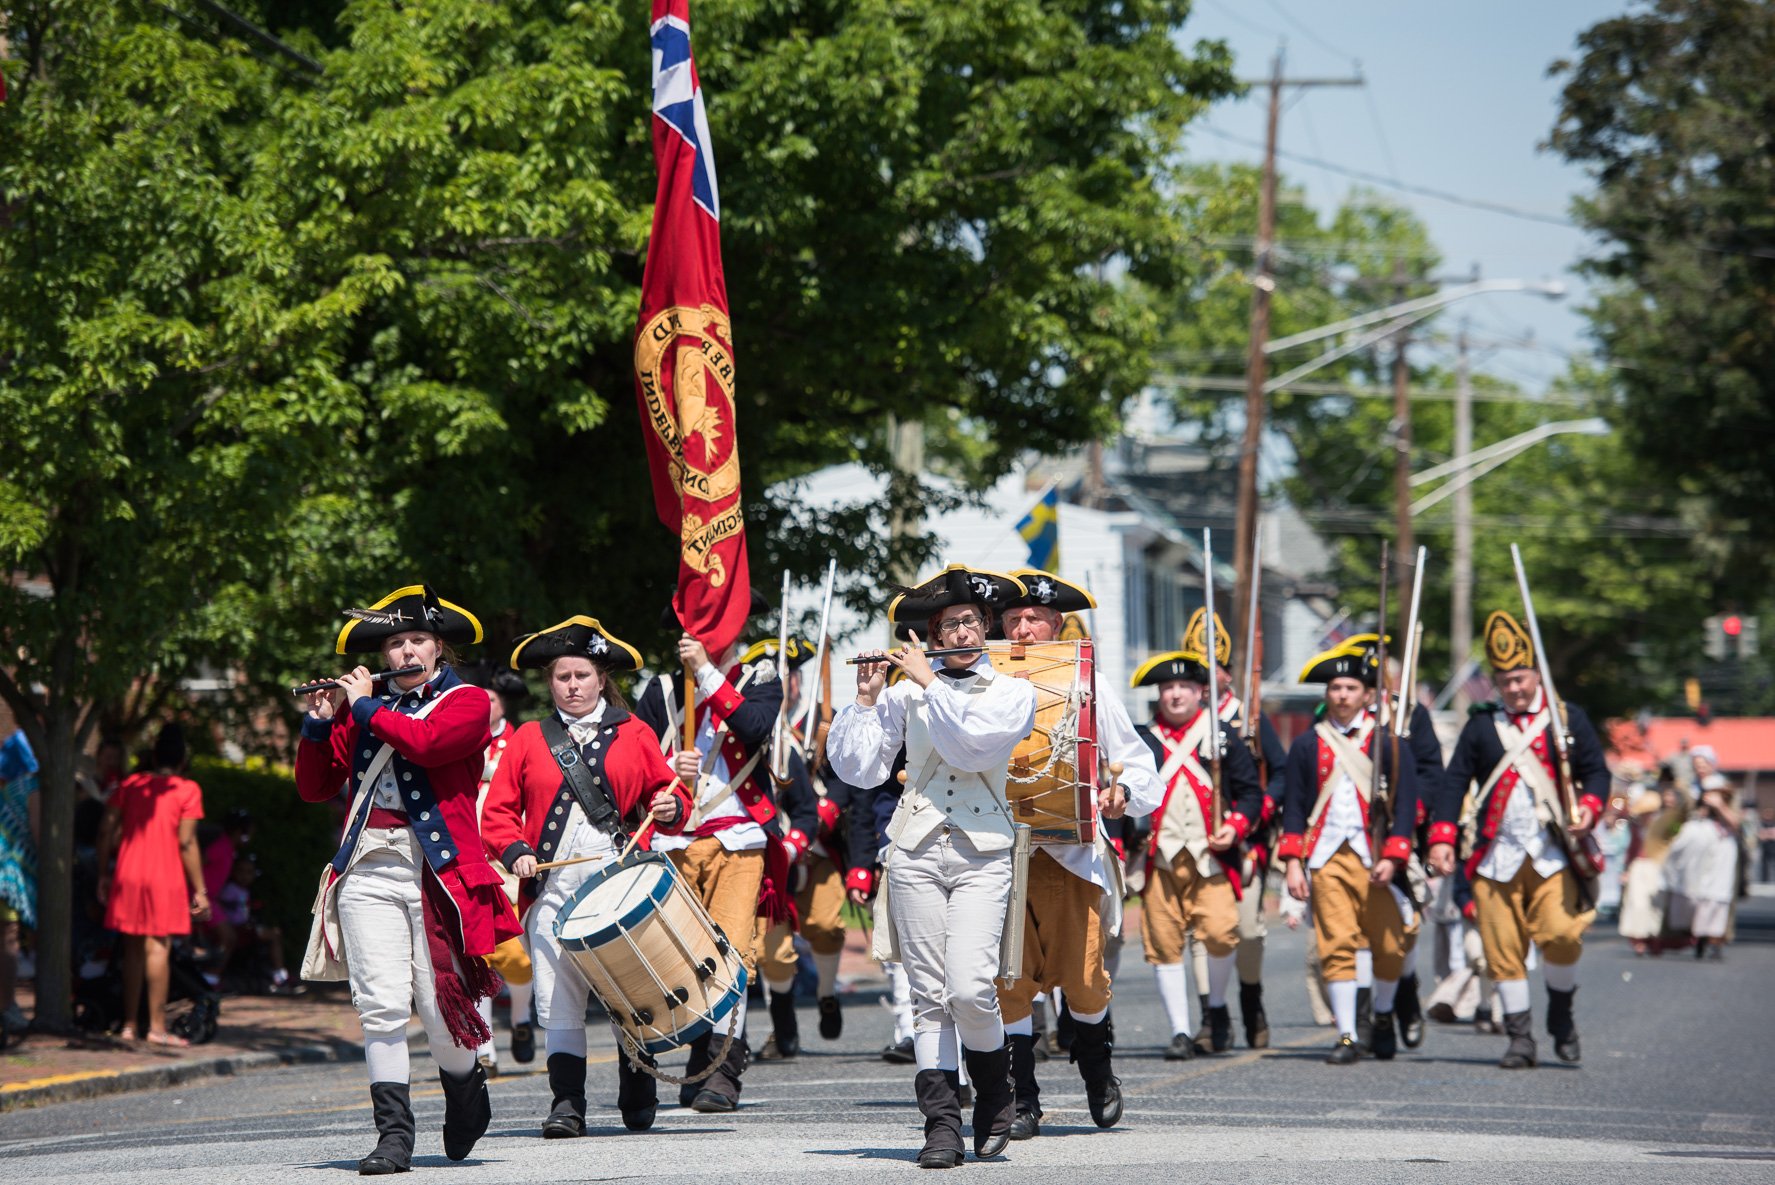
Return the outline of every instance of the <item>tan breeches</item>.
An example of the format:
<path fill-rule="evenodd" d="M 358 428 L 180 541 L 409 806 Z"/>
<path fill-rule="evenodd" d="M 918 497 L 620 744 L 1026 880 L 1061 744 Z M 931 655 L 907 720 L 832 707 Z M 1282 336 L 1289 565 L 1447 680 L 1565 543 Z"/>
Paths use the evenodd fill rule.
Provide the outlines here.
<path fill-rule="evenodd" d="M 1324 979 L 1331 983 L 1355 978 L 1356 951 L 1364 947 L 1371 949 L 1375 979 L 1396 980 L 1402 975 L 1407 936 L 1404 922 L 1388 886 L 1371 884 L 1370 871 L 1352 850 L 1344 846 L 1324 865 L 1311 873 L 1312 918 Z"/>
<path fill-rule="evenodd" d="M 1212 957 L 1234 953 L 1239 939 L 1238 901 L 1225 874 L 1203 877 L 1188 850 L 1179 852 L 1169 867 L 1155 861 L 1143 898 L 1143 934 L 1146 962 L 1159 965 L 1181 962 L 1186 938 L 1192 933 Z"/>
<path fill-rule="evenodd" d="M 724 848 L 717 837 L 696 839 L 687 849 L 669 852 L 669 856 L 688 889 L 696 894 L 711 918 L 727 936 L 743 959 L 749 975 L 756 973 L 758 899 L 764 871 L 764 855 L 762 850 L 731 852 Z"/>
<path fill-rule="evenodd" d="M 1074 1013 L 1095 1014 L 1110 1005 L 1111 981 L 1105 966 L 1101 906 L 1102 888 L 1067 871 L 1047 853 L 1038 849 L 1030 857 L 1021 976 L 1011 984 L 998 980 L 998 998 L 1004 1021 L 1008 1024 L 1031 1016 L 1034 995 L 1057 986 L 1063 990 L 1069 1007 Z"/>
<path fill-rule="evenodd" d="M 1577 877 L 1567 869 L 1545 879 L 1534 870 L 1532 861 L 1525 859 L 1512 880 L 1501 883 L 1482 876 L 1474 878 L 1473 889 L 1477 924 L 1491 979 L 1499 982 L 1525 979 L 1528 943 L 1536 943 L 1545 962 L 1555 965 L 1574 965 L 1580 958 L 1583 935 L 1594 917 L 1594 911 L 1581 910 Z"/>

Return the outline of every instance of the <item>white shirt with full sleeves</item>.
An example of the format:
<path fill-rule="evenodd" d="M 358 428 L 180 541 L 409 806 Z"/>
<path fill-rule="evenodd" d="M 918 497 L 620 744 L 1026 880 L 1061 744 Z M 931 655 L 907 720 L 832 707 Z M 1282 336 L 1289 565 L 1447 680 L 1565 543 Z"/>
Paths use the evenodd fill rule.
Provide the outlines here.
<path fill-rule="evenodd" d="M 839 777 L 852 785 L 877 786 L 888 780 L 895 757 L 905 740 L 909 706 L 920 703 L 936 754 L 949 766 L 966 772 L 1004 771 L 1016 746 L 1034 728 L 1036 692 L 1024 680 L 996 677 L 984 694 L 970 695 L 963 688 L 991 666 L 984 654 L 971 667 L 972 676 L 958 682 L 940 674 L 923 690 L 908 678 L 885 689 L 871 708 L 852 702 L 837 714 L 828 738 L 827 755 Z"/>

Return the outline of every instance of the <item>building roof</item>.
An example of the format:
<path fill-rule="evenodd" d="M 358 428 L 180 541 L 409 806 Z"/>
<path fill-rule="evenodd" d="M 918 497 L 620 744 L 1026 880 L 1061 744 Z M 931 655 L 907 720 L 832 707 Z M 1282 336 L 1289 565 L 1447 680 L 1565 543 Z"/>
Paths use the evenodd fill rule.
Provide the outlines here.
<path fill-rule="evenodd" d="M 1631 721 L 1615 721 L 1609 726 L 1609 740 L 1619 757 L 1655 767 L 1657 763 L 1699 746 L 1713 747 L 1722 773 L 1736 774 L 1775 769 L 1775 717 L 1718 718 L 1704 724 L 1693 718 L 1650 718 L 1641 724 Z"/>

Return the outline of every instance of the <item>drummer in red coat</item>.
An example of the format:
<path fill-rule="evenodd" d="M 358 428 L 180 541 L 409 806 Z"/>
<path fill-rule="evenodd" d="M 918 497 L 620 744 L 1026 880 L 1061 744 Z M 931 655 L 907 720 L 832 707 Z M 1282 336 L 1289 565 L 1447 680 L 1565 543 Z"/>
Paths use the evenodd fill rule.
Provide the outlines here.
<path fill-rule="evenodd" d="M 541 1128 L 545 1138 L 573 1138 L 585 1133 L 587 1040 L 584 1021 L 590 988 L 574 964 L 563 955 L 555 935 L 555 922 L 583 884 L 612 861 L 645 814 L 661 832 L 676 833 L 690 816 L 692 801 L 663 755 L 651 730 L 629 712 L 612 675 L 640 668 L 640 654 L 590 617 L 577 616 L 516 641 L 510 660 L 512 668 L 547 670 L 553 709 L 545 718 L 520 726 L 496 772 L 483 811 L 483 837 L 488 851 L 524 882 L 519 901 L 530 940 L 534 972 L 534 1007 L 545 1036 L 552 1107 Z M 657 1103 L 655 1079 L 633 1065 L 619 1041 L 619 1109 L 628 1130 L 648 1130 L 654 1121 Z M 539 862 L 584 860 L 571 866 L 537 872 Z"/>
<path fill-rule="evenodd" d="M 498 989 L 498 979 L 484 960 L 519 927 L 480 842 L 476 807 L 478 779 L 489 738 L 488 693 L 464 683 L 447 661 L 449 643 L 479 642 L 481 625 L 466 609 L 438 598 L 428 585 L 401 588 L 365 610 L 352 609 L 336 643 L 337 653 L 378 652 L 386 669 L 420 668 L 379 688 L 364 665 L 338 677 L 337 687 L 309 694 L 295 766 L 298 792 L 305 801 L 324 802 L 349 792 L 351 803 L 341 844 L 325 873 L 302 976 L 315 980 L 349 980 L 363 1030 L 378 1144 L 358 1165 L 365 1176 L 408 1171 L 414 1142 L 406 1029 L 415 1010 L 427 1032 L 445 1096 L 444 1150 L 453 1161 L 465 1158 L 491 1121 L 485 1071 L 476 1063 L 475 1049 L 489 1034 L 475 1004 Z"/>

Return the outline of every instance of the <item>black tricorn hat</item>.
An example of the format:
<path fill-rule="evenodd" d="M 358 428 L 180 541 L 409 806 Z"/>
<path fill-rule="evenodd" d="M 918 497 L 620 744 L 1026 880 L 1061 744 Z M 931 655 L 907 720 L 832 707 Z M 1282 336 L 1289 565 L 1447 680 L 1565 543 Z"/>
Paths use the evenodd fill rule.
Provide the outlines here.
<path fill-rule="evenodd" d="M 1130 679 L 1130 687 L 1153 686 L 1179 680 L 1189 680 L 1206 686 L 1209 681 L 1209 671 L 1201 655 L 1190 651 L 1175 651 L 1154 656 L 1137 668 Z"/>
<path fill-rule="evenodd" d="M 1355 678 L 1370 688 L 1377 684 L 1378 653 L 1364 643 L 1344 645 L 1321 653 L 1308 661 L 1299 676 L 1299 682 L 1328 684 L 1337 678 Z"/>
<path fill-rule="evenodd" d="M 342 627 L 336 641 L 336 654 L 376 652 L 387 638 L 404 632 L 419 631 L 431 633 L 448 643 L 469 644 L 481 642 L 483 634 L 480 622 L 465 608 L 438 597 L 428 584 L 417 584 L 404 587 L 384 597 L 366 609 L 345 609 L 343 615 L 351 619 Z"/>
<path fill-rule="evenodd" d="M 628 671 L 638 670 L 643 664 L 640 654 L 632 646 L 606 631 L 596 619 L 582 615 L 576 615 L 551 627 L 516 639 L 509 660 L 512 669 L 541 669 L 561 657 L 581 657 L 609 670 Z"/>
<path fill-rule="evenodd" d="M 750 604 L 747 617 L 753 617 L 768 613 L 773 609 L 772 604 L 754 588 L 750 590 Z M 683 627 L 672 604 L 668 602 L 662 612 L 660 619 L 660 628 L 670 631 L 682 631 Z"/>
<path fill-rule="evenodd" d="M 798 668 L 816 656 L 816 647 L 811 641 L 791 635 L 785 648 L 786 665 L 790 669 Z M 738 660 L 741 665 L 749 665 L 762 659 L 770 661 L 774 666 L 778 645 L 777 638 L 769 638 L 755 643 L 744 652 Z"/>
<path fill-rule="evenodd" d="M 1052 609 L 1062 614 L 1073 613 L 1096 607 L 1096 602 L 1089 592 L 1049 572 L 1031 568 L 1020 568 L 1009 574 L 1022 583 L 1026 591 L 1024 596 L 1004 603 L 995 603 L 992 607 L 999 612 L 1013 608 L 1033 607 Z"/>
<path fill-rule="evenodd" d="M 904 590 L 894 597 L 887 608 L 890 621 L 897 625 L 910 625 L 916 628 L 941 610 L 954 606 L 972 604 L 990 611 L 1015 603 L 1028 594 L 1025 586 L 1016 577 L 952 564 L 916 586 Z"/>

